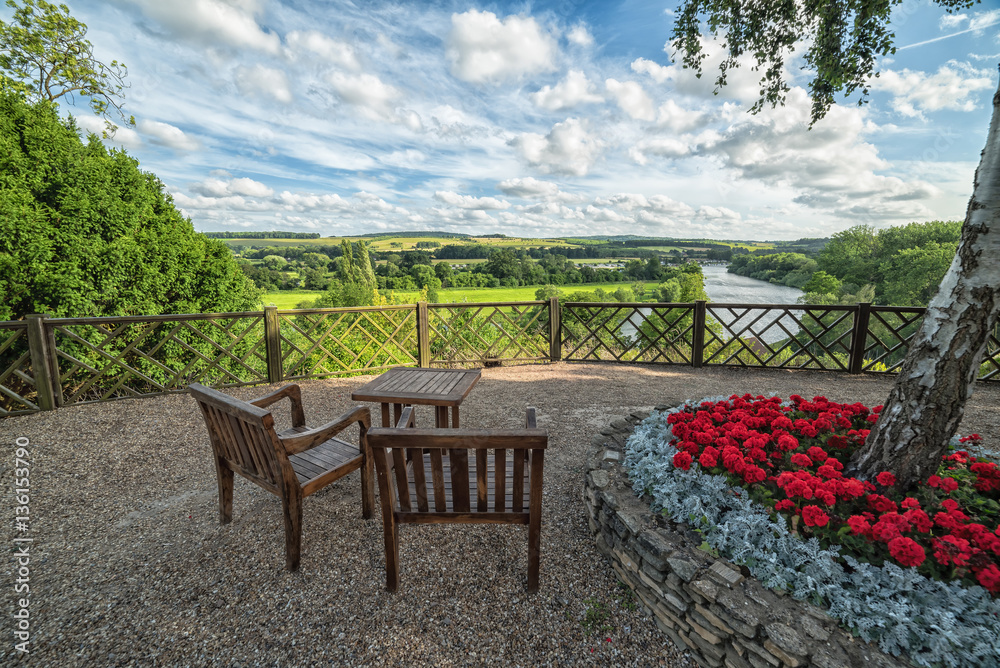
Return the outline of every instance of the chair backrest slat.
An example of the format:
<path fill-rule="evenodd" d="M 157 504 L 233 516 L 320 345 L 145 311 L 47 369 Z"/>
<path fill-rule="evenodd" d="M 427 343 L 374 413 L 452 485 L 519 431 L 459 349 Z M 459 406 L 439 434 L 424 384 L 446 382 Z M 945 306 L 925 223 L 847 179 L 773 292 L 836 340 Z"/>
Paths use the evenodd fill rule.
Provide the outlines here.
<path fill-rule="evenodd" d="M 477 512 L 485 512 L 488 510 L 488 454 L 486 449 L 476 449 L 476 456 L 477 496 Z M 502 494 L 502 489 L 497 489 L 494 494 Z"/>
<path fill-rule="evenodd" d="M 450 449 L 449 456 L 451 466 L 452 498 L 453 511 L 466 513 L 470 511 L 470 495 L 468 458 L 467 451 L 463 449 Z"/>
<path fill-rule="evenodd" d="M 410 511 L 410 497 L 405 454 L 403 448 L 392 448 L 391 452 L 393 460 L 393 469 L 396 480 L 396 485 L 399 505 L 402 511 Z"/>
<path fill-rule="evenodd" d="M 435 512 L 447 512 L 447 503 L 444 479 L 443 463 L 443 459 L 441 450 L 435 449 L 430 451 L 429 458 L 431 466 Z"/>
<path fill-rule="evenodd" d="M 413 469 L 413 479 L 415 498 L 418 512 L 428 512 L 429 508 L 428 503 L 425 470 L 425 460 L 422 449 L 411 449 L 406 450 L 407 457 L 411 462 Z"/>
<path fill-rule="evenodd" d="M 506 488 L 506 450 L 499 448 L 495 450 L 494 461 L 495 468 L 494 473 L 495 478 L 494 483 L 494 511 L 503 513 L 506 509 L 506 499 L 507 495 Z"/>
<path fill-rule="evenodd" d="M 512 500 L 511 510 L 514 512 L 523 512 L 524 475 L 524 466 L 525 450 L 516 450 L 513 452 L 512 483 Z"/>

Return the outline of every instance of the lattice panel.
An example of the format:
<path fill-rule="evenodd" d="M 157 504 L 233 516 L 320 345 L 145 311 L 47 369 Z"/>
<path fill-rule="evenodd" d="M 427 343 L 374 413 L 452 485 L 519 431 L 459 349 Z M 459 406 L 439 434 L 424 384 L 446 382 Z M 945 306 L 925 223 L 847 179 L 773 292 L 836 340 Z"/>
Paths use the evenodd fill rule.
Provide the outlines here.
<path fill-rule="evenodd" d="M 980 366 L 979 379 L 995 382 L 1000 381 L 1000 321 L 994 327 L 988 340 L 986 349 L 983 361 Z"/>
<path fill-rule="evenodd" d="M 876 372 L 898 372 L 909 350 L 910 341 L 919 330 L 925 310 L 922 308 L 872 307 L 868 329 L 866 336 L 864 359 L 862 370 Z"/>
<path fill-rule="evenodd" d="M 16 325 L 6 325 L 0 328 L 0 417 L 30 413 L 38 411 L 37 394 L 31 363 L 26 327 L 23 323 Z"/>
<path fill-rule="evenodd" d="M 610 303 L 606 304 L 567 304 L 562 310 L 562 335 L 563 359 L 571 361 L 602 360 L 692 364 L 694 307 L 660 306 Z"/>
<path fill-rule="evenodd" d="M 412 308 L 402 309 L 372 310 L 325 310 L 279 313 L 281 336 L 282 365 L 285 379 L 318 378 L 362 372 L 370 372 L 401 365 L 414 365 L 418 363 L 418 350 L 415 312 Z"/>
<path fill-rule="evenodd" d="M 55 336 L 63 405 L 77 403 L 182 391 L 193 381 L 218 388 L 268 382 L 263 315 L 228 317 L 161 319 L 105 319 L 50 321 Z"/>
<path fill-rule="evenodd" d="M 855 309 L 848 307 L 803 307 L 755 308 L 751 306 L 717 305 L 708 304 L 707 311 L 704 364 L 736 366 L 814 369 L 848 371 Z"/>
<path fill-rule="evenodd" d="M 549 358 L 549 308 L 547 304 L 512 304 L 501 306 L 484 304 L 442 305 L 428 305 L 428 324 L 432 365 L 445 366 L 456 364 L 487 364 L 499 361 L 537 361 Z"/>

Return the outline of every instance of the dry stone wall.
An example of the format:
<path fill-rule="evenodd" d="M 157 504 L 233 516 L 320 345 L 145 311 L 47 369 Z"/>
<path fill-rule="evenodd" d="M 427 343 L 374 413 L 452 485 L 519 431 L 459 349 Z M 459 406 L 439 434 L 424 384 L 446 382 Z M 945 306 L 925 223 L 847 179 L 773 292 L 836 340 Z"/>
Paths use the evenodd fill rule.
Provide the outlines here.
<path fill-rule="evenodd" d="M 616 573 L 635 593 L 660 630 L 678 646 L 688 649 L 697 663 L 708 668 L 854 668 L 910 668 L 910 662 L 886 654 L 846 632 L 819 608 L 762 587 L 747 571 L 701 549 L 702 539 L 695 531 L 650 512 L 650 499 L 636 497 L 622 467 L 624 444 L 634 427 L 650 413 L 639 411 L 615 420 L 592 440 L 595 448 L 588 460 L 583 496 L 590 530 L 600 551 L 609 559 Z"/>

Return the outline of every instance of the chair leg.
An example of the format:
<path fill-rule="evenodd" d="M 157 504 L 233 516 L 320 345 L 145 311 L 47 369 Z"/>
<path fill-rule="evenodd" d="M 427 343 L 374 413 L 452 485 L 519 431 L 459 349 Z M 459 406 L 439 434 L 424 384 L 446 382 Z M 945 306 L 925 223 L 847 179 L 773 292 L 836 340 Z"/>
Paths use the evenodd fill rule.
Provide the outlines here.
<path fill-rule="evenodd" d="M 391 517 L 383 523 L 384 533 L 386 568 L 386 586 L 388 591 L 393 592 L 397 591 L 399 580 L 398 530 L 398 526 L 394 520 Z"/>
<path fill-rule="evenodd" d="M 282 499 L 285 528 L 286 558 L 286 569 L 294 572 L 299 566 L 301 547 L 302 521 L 302 499 L 301 494 L 291 493 Z"/>
<path fill-rule="evenodd" d="M 217 460 L 216 465 L 217 471 L 220 523 L 226 524 L 232 521 L 233 504 L 234 474 L 227 464 Z"/>
<path fill-rule="evenodd" d="M 361 469 L 361 484 L 362 488 L 361 492 L 362 500 L 362 515 L 363 519 L 369 519 L 372 517 L 374 504 L 374 485 L 373 464 L 370 456 L 365 456 Z"/>

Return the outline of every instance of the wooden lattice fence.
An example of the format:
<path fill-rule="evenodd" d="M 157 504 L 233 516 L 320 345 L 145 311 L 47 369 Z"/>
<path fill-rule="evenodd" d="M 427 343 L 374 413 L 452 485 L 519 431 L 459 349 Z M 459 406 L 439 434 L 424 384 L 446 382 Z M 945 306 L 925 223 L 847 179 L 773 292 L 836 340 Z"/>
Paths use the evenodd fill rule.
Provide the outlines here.
<path fill-rule="evenodd" d="M 379 372 L 393 366 L 484 366 L 564 360 L 811 369 L 856 373 L 897 373 L 921 322 L 924 308 L 853 305 L 790 305 L 622 303 L 560 303 L 554 298 L 548 301 L 458 304 L 427 304 L 339 309 L 278 310 L 272 306 L 258 312 L 90 318 L 51 318 L 35 314 L 21 321 L 0 322 L 0 418 L 68 405 L 184 391 L 191 382 L 226 387 Z M 1000 381 L 1000 323 L 990 336 L 978 376 L 984 381 Z"/>

